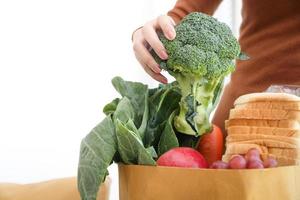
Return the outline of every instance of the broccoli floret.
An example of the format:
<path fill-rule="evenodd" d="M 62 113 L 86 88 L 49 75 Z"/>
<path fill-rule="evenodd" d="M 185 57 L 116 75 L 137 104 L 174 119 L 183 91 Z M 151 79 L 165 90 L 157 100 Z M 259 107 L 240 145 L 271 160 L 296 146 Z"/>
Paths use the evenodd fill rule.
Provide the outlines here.
<path fill-rule="evenodd" d="M 241 53 L 240 46 L 238 42 L 227 25 L 218 21 L 214 18 L 202 13 L 196 12 L 188 15 L 175 27 L 176 33 L 176 38 L 170 41 L 162 35 L 159 36 L 166 49 L 169 56 L 168 60 L 161 60 L 155 55 L 156 60 L 160 63 L 161 67 L 169 72 L 176 80 L 181 88 L 182 98 L 180 104 L 180 111 L 174 120 L 174 125 L 177 130 L 182 133 L 198 136 L 210 131 L 211 127 L 209 119 L 210 114 L 216 104 L 216 97 L 220 95 L 221 90 L 224 77 L 234 71 L 235 67 L 233 60 L 239 57 Z"/>

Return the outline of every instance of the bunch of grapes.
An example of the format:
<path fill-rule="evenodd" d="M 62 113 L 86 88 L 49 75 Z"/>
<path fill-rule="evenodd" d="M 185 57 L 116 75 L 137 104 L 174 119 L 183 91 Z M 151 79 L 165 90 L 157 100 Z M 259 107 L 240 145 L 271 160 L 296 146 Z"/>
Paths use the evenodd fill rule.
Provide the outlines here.
<path fill-rule="evenodd" d="M 277 162 L 275 158 L 269 157 L 263 161 L 262 160 L 260 156 L 260 154 L 258 150 L 254 148 L 248 150 L 248 151 L 244 156 L 240 155 L 233 155 L 228 163 L 221 161 L 217 161 L 213 163 L 210 167 L 210 168 L 215 169 L 259 169 L 276 167 L 278 163 Z"/>

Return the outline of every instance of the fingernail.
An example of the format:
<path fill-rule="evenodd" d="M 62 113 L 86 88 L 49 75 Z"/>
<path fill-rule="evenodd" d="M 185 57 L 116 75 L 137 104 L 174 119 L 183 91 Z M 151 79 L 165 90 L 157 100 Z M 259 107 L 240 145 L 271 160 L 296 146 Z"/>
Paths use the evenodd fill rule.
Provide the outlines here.
<path fill-rule="evenodd" d="M 176 34 L 173 28 L 170 28 L 167 33 L 168 34 L 168 38 L 169 40 L 173 40 L 175 38 Z"/>
<path fill-rule="evenodd" d="M 165 59 L 164 60 L 168 58 L 168 56 L 166 52 L 167 51 L 161 51 L 161 54 L 160 52 L 161 59 Z"/>
<path fill-rule="evenodd" d="M 169 40 L 173 40 L 175 36 L 174 37 L 174 32 L 170 31 L 168 33 L 168 38 Z"/>

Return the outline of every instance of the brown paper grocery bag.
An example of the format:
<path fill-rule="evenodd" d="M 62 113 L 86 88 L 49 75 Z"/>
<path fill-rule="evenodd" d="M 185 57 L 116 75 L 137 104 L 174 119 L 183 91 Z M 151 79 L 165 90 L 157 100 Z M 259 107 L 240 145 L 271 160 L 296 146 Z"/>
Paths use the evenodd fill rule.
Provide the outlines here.
<path fill-rule="evenodd" d="M 233 170 L 194 169 L 181 168 L 163 167 L 137 166 L 133 165 L 119 165 L 119 178 L 120 200 L 300 200 L 300 166 L 279 167 L 271 169 Z"/>
<path fill-rule="evenodd" d="M 71 177 L 73 178 L 68 178 L 56 179 L 48 181 L 38 183 L 28 184 L 24 184 L 0 183 L 0 200 L 80 200 L 80 196 L 77 187 L 77 181 L 76 177 Z M 109 198 L 110 178 L 106 178 L 105 184 L 102 184 L 99 190 L 97 200 L 108 200 Z"/>

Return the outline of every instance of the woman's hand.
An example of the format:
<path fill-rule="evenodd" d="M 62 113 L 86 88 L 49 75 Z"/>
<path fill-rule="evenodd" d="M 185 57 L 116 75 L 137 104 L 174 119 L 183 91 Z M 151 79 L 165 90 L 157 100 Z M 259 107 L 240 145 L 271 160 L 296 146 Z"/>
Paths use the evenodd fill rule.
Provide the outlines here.
<path fill-rule="evenodd" d="M 152 48 L 156 53 L 162 60 L 167 60 L 168 56 L 165 48 L 159 39 L 157 33 L 158 31 L 162 31 L 166 38 L 170 40 L 174 39 L 176 35 L 175 28 L 174 30 L 175 23 L 172 18 L 166 15 L 162 15 L 153 20 L 148 22 L 141 28 L 135 31 L 133 35 L 133 49 L 136 57 L 139 62 L 147 73 L 153 78 L 158 81 L 162 83 L 167 83 L 167 79 L 160 73 L 161 71 L 160 67 L 148 51 Z"/>

